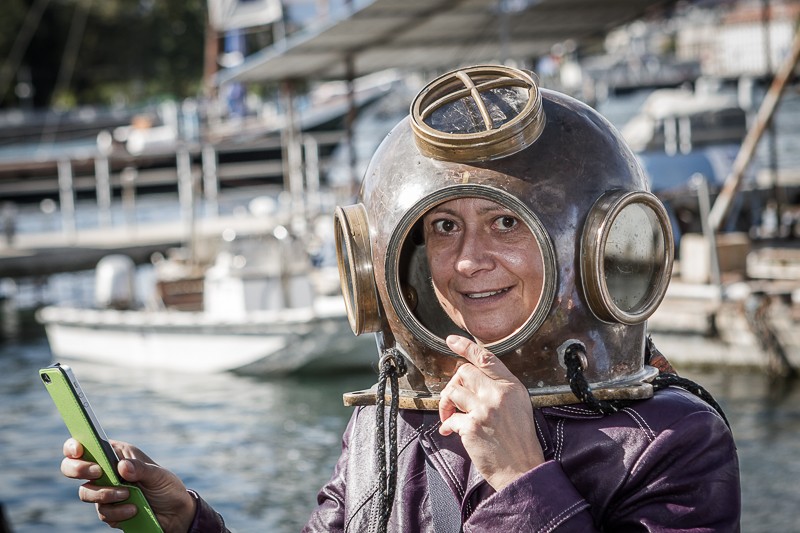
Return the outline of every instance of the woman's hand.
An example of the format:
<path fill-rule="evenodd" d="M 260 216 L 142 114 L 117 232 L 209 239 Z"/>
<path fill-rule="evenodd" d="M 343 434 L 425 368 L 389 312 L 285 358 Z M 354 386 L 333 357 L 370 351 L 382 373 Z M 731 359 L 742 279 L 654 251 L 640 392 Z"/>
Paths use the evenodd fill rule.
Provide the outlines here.
<path fill-rule="evenodd" d="M 120 441 L 110 441 L 120 459 L 118 470 L 119 475 L 128 482 L 136 482 L 143 492 L 165 533 L 185 533 L 191 525 L 195 512 L 195 500 L 176 475 L 153 462 L 149 457 L 136 447 Z M 100 519 L 112 527 L 118 527 L 118 523 L 133 517 L 138 509 L 132 504 L 118 504 L 128 498 L 129 490 L 123 487 L 103 487 L 92 484 L 91 481 L 102 476 L 100 466 L 82 459 L 84 451 L 80 443 L 74 439 L 69 439 L 65 442 L 63 450 L 65 457 L 61 465 L 61 471 L 68 478 L 91 480 L 79 488 L 79 496 L 82 501 L 96 504 L 97 512 Z"/>
<path fill-rule="evenodd" d="M 478 471 L 495 490 L 500 490 L 533 468 L 544 462 L 541 446 L 536 435 L 532 408 L 528 391 L 498 358 L 481 346 L 463 337 L 452 335 L 447 338 L 447 345 L 457 354 L 465 358 L 469 362 L 460 366 L 442 392 L 439 407 L 442 424 L 438 432 L 443 435 L 458 433 L 466 450 Z"/>

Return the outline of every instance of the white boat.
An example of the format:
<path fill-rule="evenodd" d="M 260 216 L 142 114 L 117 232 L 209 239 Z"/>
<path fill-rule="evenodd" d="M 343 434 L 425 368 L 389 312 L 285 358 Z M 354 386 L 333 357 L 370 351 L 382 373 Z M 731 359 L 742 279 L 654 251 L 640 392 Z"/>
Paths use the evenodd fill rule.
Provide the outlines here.
<path fill-rule="evenodd" d="M 314 306 L 297 309 L 256 312 L 240 318 L 213 317 L 203 312 L 163 311 L 131 311 L 87 309 L 50 306 L 39 310 L 38 318 L 44 324 L 52 353 L 59 360 L 82 360 L 110 365 L 200 373 L 231 371 L 260 375 L 281 374 L 298 371 L 325 371 L 369 367 L 374 357 L 375 341 L 354 336 L 350 330 L 340 300 L 329 297 L 317 299 Z"/>
<path fill-rule="evenodd" d="M 701 283 L 687 283 L 679 279 L 672 281 L 663 302 L 648 322 L 648 331 L 659 350 L 676 366 L 696 366 L 758 368 L 774 376 L 795 376 L 800 366 L 800 290 L 796 282 L 744 280 L 718 286 Z"/>
<path fill-rule="evenodd" d="M 716 92 L 695 92 L 683 89 L 659 89 L 649 95 L 638 112 L 621 128 L 621 133 L 636 154 L 649 178 L 651 191 L 663 198 L 682 206 L 697 202 L 691 199 L 695 192 L 694 177 L 699 174 L 704 176 L 712 192 L 716 191 L 729 175 L 742 142 L 747 132 L 747 114 L 733 96 Z M 746 182 L 751 183 L 755 178 L 756 170 L 754 166 L 747 173 Z"/>
<path fill-rule="evenodd" d="M 95 290 L 96 307 L 48 306 L 38 310 L 37 318 L 44 325 L 52 353 L 56 359 L 84 361 L 109 365 L 197 373 L 234 372 L 263 375 L 284 374 L 299 371 L 328 371 L 370 367 L 375 359 L 376 348 L 372 337 L 355 337 L 348 324 L 343 299 L 328 269 L 310 269 L 304 248 L 286 238 L 271 237 L 250 242 L 253 254 L 245 258 L 241 249 L 219 252 L 214 265 L 204 270 L 202 277 L 202 309 L 187 311 L 186 300 L 176 300 L 184 305 L 165 307 L 163 299 L 137 306 L 131 301 L 135 286 L 132 273 L 133 265 L 126 256 L 108 256 L 97 266 Z M 195 278 L 188 277 L 187 287 L 196 287 Z"/>

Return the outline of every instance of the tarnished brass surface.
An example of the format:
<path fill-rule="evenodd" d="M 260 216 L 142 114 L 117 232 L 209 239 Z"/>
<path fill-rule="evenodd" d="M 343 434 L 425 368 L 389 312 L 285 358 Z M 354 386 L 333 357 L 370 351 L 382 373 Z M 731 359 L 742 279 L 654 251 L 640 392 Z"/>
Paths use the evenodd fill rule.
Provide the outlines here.
<path fill-rule="evenodd" d="M 584 293 L 593 312 L 601 319 L 631 325 L 641 323 L 651 316 L 663 299 L 671 276 L 674 251 L 674 244 L 670 221 L 665 209 L 658 199 L 649 192 L 641 191 L 636 192 L 612 190 L 603 195 L 595 204 L 588 218 L 581 241 L 581 266 Z M 608 283 L 610 274 L 605 267 L 609 236 L 624 209 L 638 206 L 649 211 L 657 220 L 657 227 L 652 228 L 659 238 L 659 245 L 665 249 L 661 257 L 647 256 L 645 267 L 652 267 L 653 271 L 646 283 L 640 283 L 645 291 L 633 309 L 624 309 L 615 301 Z M 646 239 L 648 228 L 640 225 L 624 229 L 628 234 L 626 244 L 634 248 L 636 241 Z M 631 273 L 636 267 L 632 258 L 629 265 Z"/>
<path fill-rule="evenodd" d="M 546 121 L 541 104 L 541 94 L 531 73 L 502 66 L 474 66 L 449 73 L 438 78 L 422 89 L 411 105 L 411 125 L 416 134 L 417 145 L 422 153 L 433 158 L 449 161 L 472 162 L 493 160 L 513 154 L 532 144 L 541 134 Z M 480 114 L 482 124 L 473 131 L 454 128 L 450 131 L 442 131 L 427 124 L 431 116 L 446 105 L 465 99 L 463 109 L 469 107 Z M 524 102 L 520 102 L 518 113 L 509 120 L 506 113 L 502 113 L 501 124 L 488 108 L 485 93 L 494 90 L 512 90 L 518 87 L 525 96 Z"/>
<path fill-rule="evenodd" d="M 366 211 L 362 203 L 350 206 L 337 207 L 334 216 L 335 239 L 337 250 L 337 259 L 342 292 L 344 297 L 349 323 L 355 335 L 377 332 L 380 328 L 380 321 L 376 288 L 372 262 L 372 256 L 369 238 L 369 228 Z"/>
<path fill-rule="evenodd" d="M 653 397 L 653 387 L 649 382 L 657 375 L 658 371 L 651 367 L 645 366 L 642 381 L 623 383 L 611 386 L 599 386 L 591 390 L 595 398 L 602 400 L 641 400 Z M 534 408 L 576 404 L 581 402 L 568 388 L 561 387 L 545 391 L 529 390 L 531 403 Z M 401 390 L 399 400 L 399 408 L 404 409 L 437 411 L 440 397 L 438 393 L 422 393 L 414 391 Z M 347 393 L 343 395 L 343 402 L 345 406 L 362 406 L 375 405 L 378 397 L 376 387 L 369 389 Z M 386 405 L 390 404 L 391 396 L 386 393 L 385 398 Z"/>
<path fill-rule="evenodd" d="M 379 324 L 379 334 L 390 340 L 385 347 L 398 349 L 406 359 L 408 371 L 400 380 L 401 401 L 410 408 L 430 404 L 453 375 L 460 360 L 443 342 L 449 333 L 463 334 L 442 310 L 432 288 L 424 240 L 420 238 L 419 220 L 428 210 L 442 202 L 461 197 L 485 197 L 513 209 L 530 228 L 542 250 L 544 277 L 540 306 L 534 309 L 527 323 L 505 339 L 487 345 L 536 397 L 547 396 L 555 403 L 563 403 L 571 394 L 557 348 L 572 338 L 585 346 L 587 364 L 583 374 L 596 394 L 641 394 L 646 329 L 643 320 L 658 304 L 668 279 L 672 251 L 668 225 L 660 218 L 663 207 L 648 193 L 647 180 L 635 156 L 608 121 L 589 107 L 568 96 L 544 89 L 537 89 L 546 123 L 531 122 L 528 127 L 543 129 L 521 141 L 516 152 L 499 158 L 470 163 L 449 148 L 436 155 L 421 147 L 431 142 L 408 117 L 390 132 L 374 154 L 362 183 L 361 200 L 369 226 L 352 239 L 368 239 L 377 300 L 363 306 L 374 309 L 374 316 L 363 316 L 363 323 Z M 607 312 L 614 300 L 608 295 L 595 296 L 585 288 L 586 277 L 598 276 L 597 265 L 583 266 L 581 239 L 593 219 L 601 220 L 600 229 L 587 230 L 593 240 L 609 236 L 601 221 L 614 219 L 613 207 L 599 207 L 598 200 L 609 194 L 641 200 L 646 207 L 651 202 L 665 240 L 666 256 L 656 261 L 665 274 L 653 276 L 658 286 L 641 306 L 625 304 L 628 317 Z M 436 102 L 465 89 L 463 76 L 455 76 L 451 85 L 419 99 L 420 117 Z M 369 392 L 350 395 L 350 402 L 368 402 Z M 352 275 L 366 275 L 367 270 L 350 267 Z M 601 260 L 602 249 L 596 249 L 594 262 Z M 348 262 L 361 265 L 361 259 L 349 258 Z M 607 393 L 605 384 L 614 384 Z"/>

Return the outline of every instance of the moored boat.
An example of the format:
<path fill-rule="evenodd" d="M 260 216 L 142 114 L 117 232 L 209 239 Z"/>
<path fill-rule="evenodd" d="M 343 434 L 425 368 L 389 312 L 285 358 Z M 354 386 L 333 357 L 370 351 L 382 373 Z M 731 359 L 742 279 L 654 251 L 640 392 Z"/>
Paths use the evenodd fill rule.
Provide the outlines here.
<path fill-rule="evenodd" d="M 159 288 L 157 300 L 135 301 L 134 264 L 125 256 L 109 256 L 100 262 L 96 271 L 95 307 L 47 306 L 38 311 L 37 318 L 44 325 L 53 356 L 59 359 L 88 361 L 118 366 L 200 373 L 229 371 L 262 375 L 284 374 L 299 371 L 327 371 L 369 367 L 374 357 L 375 343 L 368 337 L 355 337 L 349 327 L 344 302 L 339 292 L 334 268 L 312 268 L 303 243 L 277 231 L 281 238 L 271 235 L 217 254 L 214 264 L 204 268 L 187 268 L 189 289 L 197 290 L 198 271 L 202 280 L 201 294 L 191 293 L 191 303 L 201 299 L 201 305 L 186 305 L 186 299 L 176 298 L 174 291 L 166 292 L 164 280 L 154 283 Z M 169 286 L 178 287 L 181 281 L 173 276 L 180 268 L 161 268 L 174 273 Z"/>

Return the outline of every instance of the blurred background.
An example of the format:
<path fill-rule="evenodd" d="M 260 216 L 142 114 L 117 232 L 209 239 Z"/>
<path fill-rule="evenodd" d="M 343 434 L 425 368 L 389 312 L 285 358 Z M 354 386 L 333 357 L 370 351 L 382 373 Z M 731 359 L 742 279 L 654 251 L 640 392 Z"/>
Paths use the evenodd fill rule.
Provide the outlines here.
<path fill-rule="evenodd" d="M 72 364 L 110 437 L 135 442 L 197 490 L 224 515 L 232 531 L 298 531 L 314 507 L 316 492 L 330 475 L 351 410 L 341 405 L 341 393 L 368 388 L 377 380 L 374 338 L 352 336 L 340 293 L 332 216 L 334 206 L 354 203 L 368 160 L 389 129 L 407 114 L 412 97 L 429 79 L 460 65 L 501 63 L 535 71 L 543 87 L 563 91 L 597 109 L 622 132 L 670 214 L 677 247 L 673 281 L 660 309 L 648 322 L 654 341 L 681 373 L 701 383 L 717 397 L 732 423 L 742 466 L 743 532 L 800 531 L 796 521 L 800 415 L 796 370 L 800 362 L 800 91 L 798 77 L 800 1 L 792 0 L 180 0 L 3 0 L 0 15 L 0 263 L 0 532 L 105 531 L 91 507 L 77 501 L 77 485 L 57 471 L 66 430 L 38 378 L 37 369 L 59 360 Z"/>

